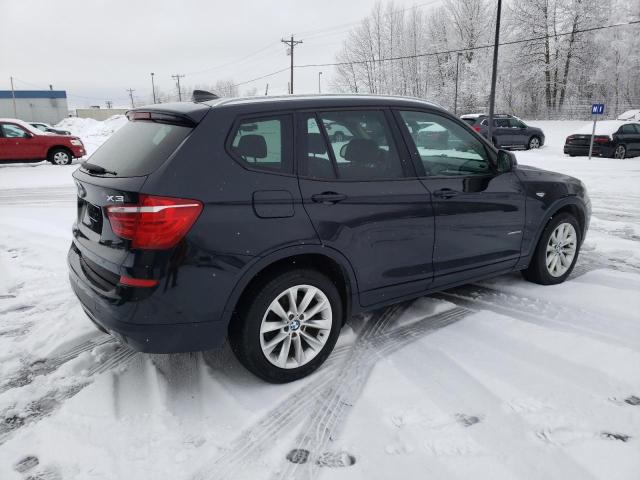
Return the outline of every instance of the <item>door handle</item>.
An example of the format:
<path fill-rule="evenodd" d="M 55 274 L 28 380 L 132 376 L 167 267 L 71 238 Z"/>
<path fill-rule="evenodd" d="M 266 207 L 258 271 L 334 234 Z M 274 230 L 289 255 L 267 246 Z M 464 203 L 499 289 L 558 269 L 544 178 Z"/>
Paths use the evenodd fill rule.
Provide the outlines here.
<path fill-rule="evenodd" d="M 433 192 L 433 196 L 440 198 L 446 199 L 451 198 L 456 196 L 460 193 L 456 191 L 448 188 L 444 188 Z"/>
<path fill-rule="evenodd" d="M 316 203 L 331 204 L 335 204 L 346 199 L 348 196 L 334 192 L 324 192 L 320 194 L 315 194 L 311 196 L 312 201 Z"/>

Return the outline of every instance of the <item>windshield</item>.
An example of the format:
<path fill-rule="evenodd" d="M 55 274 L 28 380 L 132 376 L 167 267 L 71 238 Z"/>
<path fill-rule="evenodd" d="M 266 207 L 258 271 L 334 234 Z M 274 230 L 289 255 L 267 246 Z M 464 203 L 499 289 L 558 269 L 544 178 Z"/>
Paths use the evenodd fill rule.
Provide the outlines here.
<path fill-rule="evenodd" d="M 110 172 L 114 172 L 119 176 L 142 176 L 150 174 L 162 165 L 189 134 L 193 128 L 149 121 L 130 121 L 110 137 L 88 160 L 89 164 L 98 166 Z"/>

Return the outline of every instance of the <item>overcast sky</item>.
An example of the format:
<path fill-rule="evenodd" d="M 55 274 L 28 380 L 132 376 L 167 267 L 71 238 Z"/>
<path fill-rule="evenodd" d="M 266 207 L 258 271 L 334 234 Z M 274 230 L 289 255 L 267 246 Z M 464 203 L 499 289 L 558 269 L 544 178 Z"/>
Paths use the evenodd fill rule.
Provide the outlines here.
<path fill-rule="evenodd" d="M 9 76 L 14 76 L 16 89 L 54 88 L 67 90 L 70 107 L 103 104 L 109 99 L 118 105 L 127 105 L 128 98 L 127 88 L 134 88 L 136 100 L 147 102 L 151 97 L 150 71 L 155 73 L 156 88 L 165 92 L 176 87 L 170 75 L 178 73 L 187 75 L 181 81 L 184 85 L 211 84 L 220 79 L 232 79 L 238 83 L 287 67 L 289 63 L 285 45 L 279 41 L 292 33 L 305 42 L 295 50 L 295 64 L 332 62 L 350 28 L 370 12 L 374 2 L 365 0 L 324 0 L 320 1 L 294 0 L 264 1 L 252 0 L 201 1 L 83 0 L 0 0 L 0 89 L 9 89 Z M 296 69 L 295 93 L 318 92 L 318 71 L 323 70 L 322 87 L 327 90 L 333 73 L 331 68 Z M 262 94 L 268 81 L 270 93 L 286 93 L 289 75 L 289 71 L 239 87 L 243 92 L 255 86 Z M 427 9 L 438 1 L 395 0 L 396 8 L 406 8 L 416 4 Z"/>

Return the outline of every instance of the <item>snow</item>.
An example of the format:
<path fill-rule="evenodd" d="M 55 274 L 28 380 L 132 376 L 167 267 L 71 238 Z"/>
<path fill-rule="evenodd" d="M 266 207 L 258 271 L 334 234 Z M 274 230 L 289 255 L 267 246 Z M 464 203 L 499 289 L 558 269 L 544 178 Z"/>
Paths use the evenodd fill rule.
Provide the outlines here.
<path fill-rule="evenodd" d="M 90 156 L 104 141 L 108 137 L 125 124 L 129 120 L 123 115 L 116 115 L 104 121 L 99 121 L 87 118 L 69 117 L 64 119 L 55 126 L 70 131 L 72 134 L 81 138 L 87 151 L 87 155 Z"/>
<path fill-rule="evenodd" d="M 620 127 L 629 122 L 617 120 L 605 120 L 596 122 L 595 135 L 608 135 L 610 136 L 617 131 Z M 571 132 L 571 134 L 591 135 L 593 131 L 593 122 L 588 122 L 590 123 L 585 124 L 575 132 Z"/>
<path fill-rule="evenodd" d="M 373 334 L 367 317 L 351 318 L 327 364 L 309 378 L 289 385 L 267 385 L 239 366 L 228 346 L 200 354 L 148 355 L 131 352 L 94 329 L 68 287 L 66 258 L 75 211 L 75 191 L 71 175 L 75 167 L 0 164 L 0 479 L 7 480 L 30 478 L 73 479 L 273 479 L 302 478 L 351 479 L 429 478 L 522 479 L 636 479 L 640 466 L 640 237 L 640 158 L 622 160 L 563 156 L 564 137 L 575 132 L 585 122 L 526 121 L 544 130 L 547 143 L 542 149 L 516 153 L 518 162 L 579 177 L 587 186 L 593 205 L 592 224 L 574 272 L 565 284 L 549 287 L 534 285 L 513 274 L 450 290 L 385 312 L 380 333 Z M 117 118 L 104 122 L 69 119 L 60 124 L 96 147 L 125 120 Z M 286 458 L 308 460 L 296 465 Z"/>

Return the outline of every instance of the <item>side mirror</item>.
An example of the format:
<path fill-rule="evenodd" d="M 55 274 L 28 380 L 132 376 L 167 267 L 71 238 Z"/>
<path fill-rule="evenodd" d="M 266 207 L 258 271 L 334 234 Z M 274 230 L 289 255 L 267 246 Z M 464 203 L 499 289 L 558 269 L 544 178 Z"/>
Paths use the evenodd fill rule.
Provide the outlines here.
<path fill-rule="evenodd" d="M 500 149 L 497 156 L 497 169 L 499 173 L 506 173 L 514 170 L 517 165 L 516 155 L 512 152 Z"/>

